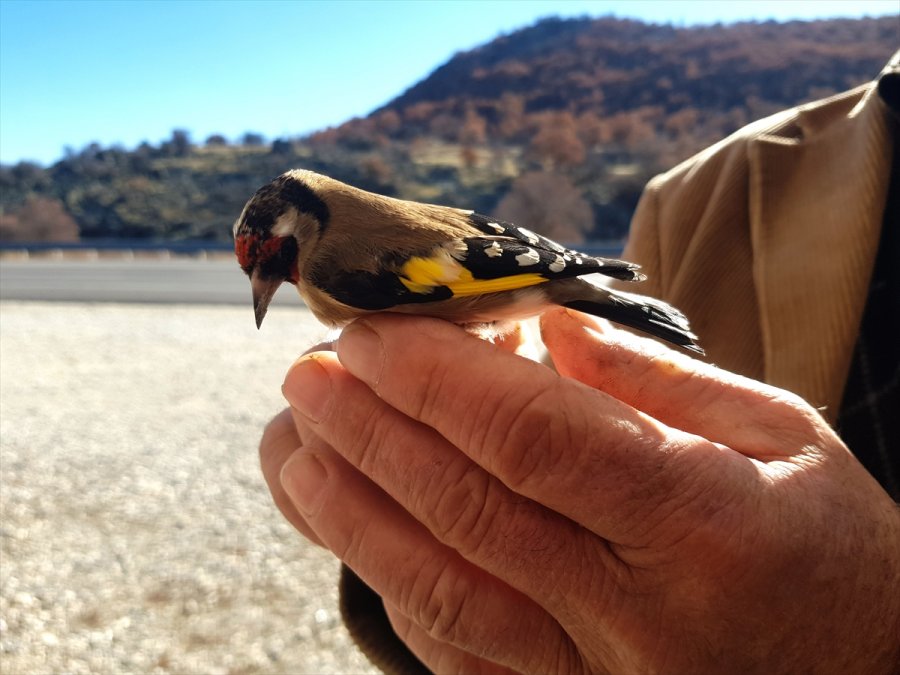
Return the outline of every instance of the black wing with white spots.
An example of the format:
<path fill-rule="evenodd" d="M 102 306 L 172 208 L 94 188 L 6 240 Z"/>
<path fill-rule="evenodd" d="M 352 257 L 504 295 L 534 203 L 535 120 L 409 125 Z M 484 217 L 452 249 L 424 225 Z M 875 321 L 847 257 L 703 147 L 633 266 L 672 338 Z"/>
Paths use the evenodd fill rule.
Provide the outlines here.
<path fill-rule="evenodd" d="M 520 227 L 473 213 L 469 216 L 471 224 L 488 236 L 464 239 L 467 249 L 465 255 L 465 265 L 476 279 L 491 279 L 519 274 L 536 273 L 548 278 L 564 278 L 596 273 L 626 281 L 641 281 L 646 277 L 638 272 L 639 266 L 626 261 L 593 256 L 566 248 L 552 240 Z"/>
<path fill-rule="evenodd" d="M 438 246 L 428 251 L 398 253 L 391 252 L 383 256 L 377 273 L 358 270 L 345 270 L 335 265 L 320 265 L 308 275 L 311 283 L 337 300 L 349 306 L 367 310 L 383 310 L 398 305 L 433 302 L 456 297 L 508 291 L 535 285 L 534 275 L 548 280 L 575 277 L 595 273 L 630 281 L 638 281 L 644 278 L 637 270 L 639 266 L 625 261 L 597 257 L 571 250 L 526 229 L 474 214 L 470 216 L 472 223 L 485 234 Z"/>

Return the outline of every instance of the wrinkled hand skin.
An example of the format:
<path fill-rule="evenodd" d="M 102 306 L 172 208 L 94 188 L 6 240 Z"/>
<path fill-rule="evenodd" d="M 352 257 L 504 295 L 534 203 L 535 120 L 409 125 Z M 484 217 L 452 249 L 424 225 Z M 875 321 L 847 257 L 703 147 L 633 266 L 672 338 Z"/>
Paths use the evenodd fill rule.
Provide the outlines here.
<path fill-rule="evenodd" d="M 264 433 L 260 450 L 264 474 L 281 511 L 306 537 L 332 551 L 383 597 L 393 627 L 415 654 L 435 672 L 630 673 L 895 673 L 900 661 L 900 514 L 896 505 L 847 450 L 816 411 L 794 395 L 718 369 L 568 310 L 545 313 L 540 329 L 559 374 L 542 365 L 475 338 L 446 321 L 378 314 L 348 326 L 332 352 L 308 353 L 291 367 L 282 390 L 292 407 L 274 419 Z"/>

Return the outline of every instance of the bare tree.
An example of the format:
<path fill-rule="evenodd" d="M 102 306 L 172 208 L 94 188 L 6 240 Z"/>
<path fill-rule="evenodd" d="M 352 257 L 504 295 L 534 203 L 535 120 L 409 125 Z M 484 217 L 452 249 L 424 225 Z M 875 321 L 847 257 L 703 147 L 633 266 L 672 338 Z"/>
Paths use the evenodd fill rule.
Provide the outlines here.
<path fill-rule="evenodd" d="M 584 145 L 578 136 L 574 117 L 568 112 L 562 112 L 546 116 L 542 121 L 538 132 L 530 144 L 530 151 L 547 167 L 578 166 L 584 162 L 586 153 Z"/>
<path fill-rule="evenodd" d="M 77 223 L 65 210 L 61 201 L 44 197 L 30 196 L 17 212 L 0 215 L 0 241 L 55 241 L 64 242 L 79 241 L 79 231 Z"/>

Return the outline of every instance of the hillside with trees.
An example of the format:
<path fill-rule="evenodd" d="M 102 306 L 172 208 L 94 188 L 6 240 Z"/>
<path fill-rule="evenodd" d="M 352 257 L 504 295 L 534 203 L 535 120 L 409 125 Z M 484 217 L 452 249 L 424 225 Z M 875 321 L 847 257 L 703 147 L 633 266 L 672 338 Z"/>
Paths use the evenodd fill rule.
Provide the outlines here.
<path fill-rule="evenodd" d="M 568 242 L 623 238 L 641 190 L 648 179 L 753 120 L 794 105 L 843 91 L 873 79 L 900 43 L 900 18 L 752 23 L 685 28 L 615 19 L 547 19 L 458 55 L 372 114 L 302 137 L 267 140 L 251 131 L 234 141 L 217 134 L 198 143 L 186 130 L 175 130 L 167 142 L 128 149 L 90 144 L 46 168 L 28 163 L 0 167 L 0 240 L 61 240 L 113 238 L 228 241 L 235 216 L 258 186 L 291 167 L 309 168 L 384 194 L 470 208 L 524 224 Z"/>

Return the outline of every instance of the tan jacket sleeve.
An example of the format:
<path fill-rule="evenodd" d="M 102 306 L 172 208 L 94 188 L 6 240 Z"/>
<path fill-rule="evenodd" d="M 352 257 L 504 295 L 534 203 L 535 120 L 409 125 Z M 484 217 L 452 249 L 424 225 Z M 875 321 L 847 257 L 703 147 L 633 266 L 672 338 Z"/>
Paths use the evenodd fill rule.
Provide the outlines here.
<path fill-rule="evenodd" d="M 685 312 L 711 363 L 799 394 L 833 421 L 837 413 L 861 317 L 881 228 L 891 164 L 889 116 L 872 83 L 826 100 L 801 106 L 752 124 L 649 183 L 635 215 L 625 257 L 642 265 L 649 279 L 636 291 L 661 298 Z"/>

